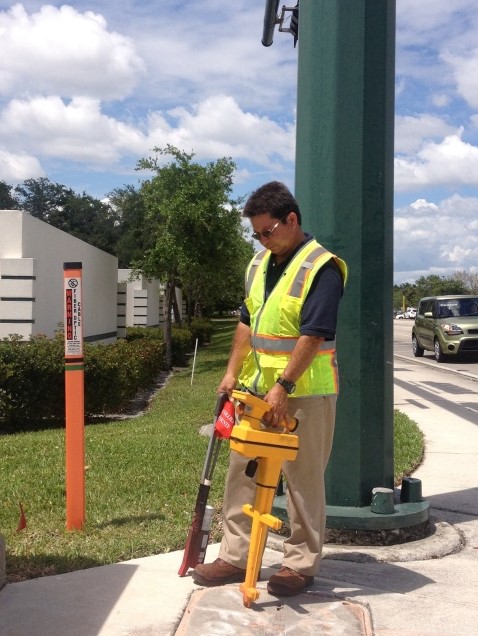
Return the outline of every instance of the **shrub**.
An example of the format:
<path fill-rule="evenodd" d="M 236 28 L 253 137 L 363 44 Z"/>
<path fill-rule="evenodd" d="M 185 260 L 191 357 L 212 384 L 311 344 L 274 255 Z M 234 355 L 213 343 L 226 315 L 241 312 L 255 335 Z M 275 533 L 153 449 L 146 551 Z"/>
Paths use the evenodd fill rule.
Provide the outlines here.
<path fill-rule="evenodd" d="M 63 334 L 59 333 L 52 339 L 42 336 L 34 336 L 27 342 L 17 335 L 0 341 L 0 425 L 5 429 L 30 429 L 63 424 L 65 416 L 64 383 L 64 349 Z M 151 385 L 164 366 L 164 340 L 162 328 L 151 328 L 136 327 L 127 329 L 127 339 L 104 345 L 84 343 L 85 374 L 85 414 L 89 416 L 121 412 L 138 391 Z M 185 327 L 173 326 L 173 364 L 184 365 L 194 342 L 191 330 Z M 202 339 L 206 338 L 208 321 L 200 321 Z"/>
<path fill-rule="evenodd" d="M 2 388 L 0 392 L 0 425 L 8 429 L 37 428 L 44 426 L 61 425 L 64 421 L 64 348 L 62 335 L 51 339 L 41 336 L 32 337 L 28 342 L 16 336 L 0 341 L 0 376 Z M 163 368 L 164 352 L 163 342 L 158 339 L 139 339 L 131 342 L 120 340 L 115 343 L 106 345 L 84 344 L 85 365 L 85 415 L 112 413 L 121 411 L 140 389 L 151 385 L 154 379 Z"/>
<path fill-rule="evenodd" d="M 96 415 L 121 411 L 140 389 L 151 385 L 154 379 L 163 368 L 164 350 L 163 343 L 158 340 L 137 339 L 130 342 L 121 340 L 113 344 L 103 345 L 85 345 L 85 414 L 90 415 Z"/>
<path fill-rule="evenodd" d="M 174 365 L 182 366 L 186 364 L 187 360 L 187 354 L 192 350 L 194 341 L 190 328 L 173 324 L 172 327 L 172 338 L 173 360 Z M 141 339 L 146 340 L 156 340 L 164 342 L 164 335 L 162 327 L 133 327 L 127 329 L 127 340 L 129 341 Z"/>
<path fill-rule="evenodd" d="M 13 336 L 0 342 L 0 363 L 7 369 L 6 377 L 2 383 L 4 393 L 3 398 L 6 408 L 0 412 L 0 422 L 20 427 L 27 422 L 40 421 L 45 418 L 56 420 L 61 419 L 64 413 L 64 384 L 63 341 L 59 338 L 49 339 L 44 336 L 34 336 L 28 341 L 24 341 L 18 336 Z"/>
<path fill-rule="evenodd" d="M 172 325 L 172 332 L 173 358 L 173 364 L 180 366 L 186 365 L 187 361 L 187 354 L 193 349 L 193 338 L 190 329 L 184 326 Z"/>
<path fill-rule="evenodd" d="M 0 361 L 0 424 L 2 421 L 2 419 L 8 418 L 11 408 L 11 401 L 9 395 L 4 387 L 6 388 L 7 380 L 11 375 L 11 371 L 7 365 L 1 360 Z"/>
<path fill-rule="evenodd" d="M 189 326 L 190 332 L 191 330 L 192 341 L 195 342 L 197 337 L 199 345 L 209 344 L 210 343 L 213 330 L 213 324 L 210 320 L 203 318 L 192 318 Z"/>
<path fill-rule="evenodd" d="M 130 341 L 138 339 L 155 339 L 160 340 L 164 342 L 164 338 L 163 329 L 160 327 L 128 327 L 126 333 L 126 339 Z"/>

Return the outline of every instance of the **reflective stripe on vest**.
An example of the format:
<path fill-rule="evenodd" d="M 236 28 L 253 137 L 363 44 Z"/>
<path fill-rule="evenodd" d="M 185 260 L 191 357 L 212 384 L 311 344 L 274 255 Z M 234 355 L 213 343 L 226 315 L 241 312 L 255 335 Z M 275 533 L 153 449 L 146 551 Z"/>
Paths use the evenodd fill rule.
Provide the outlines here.
<path fill-rule="evenodd" d="M 250 292 L 252 285 L 257 269 L 266 255 L 269 250 L 263 250 L 255 255 L 246 272 L 246 276 L 245 285 L 246 296 L 248 296 Z"/>
<path fill-rule="evenodd" d="M 305 261 L 303 261 L 290 288 L 289 294 L 290 296 L 300 298 L 302 295 L 307 278 L 313 268 L 315 263 L 321 256 L 327 252 L 325 248 L 319 245 L 314 251 L 310 253 Z"/>
<path fill-rule="evenodd" d="M 258 334 L 253 334 L 251 337 L 251 344 L 254 349 L 263 353 L 274 354 L 290 354 L 295 347 L 299 338 L 297 337 L 287 337 L 269 336 Z M 325 351 L 333 351 L 336 347 L 335 341 L 325 341 L 325 340 L 320 343 L 318 353 Z"/>

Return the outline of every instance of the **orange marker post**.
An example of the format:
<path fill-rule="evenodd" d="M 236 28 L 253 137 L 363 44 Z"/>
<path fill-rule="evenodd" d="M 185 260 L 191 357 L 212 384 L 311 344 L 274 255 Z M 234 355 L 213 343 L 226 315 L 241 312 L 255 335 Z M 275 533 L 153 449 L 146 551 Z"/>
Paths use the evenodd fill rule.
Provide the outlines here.
<path fill-rule="evenodd" d="M 82 265 L 80 262 L 64 263 L 65 369 L 66 454 L 66 530 L 82 530 L 85 520 L 85 469 L 84 418 L 84 368 L 83 345 Z"/>

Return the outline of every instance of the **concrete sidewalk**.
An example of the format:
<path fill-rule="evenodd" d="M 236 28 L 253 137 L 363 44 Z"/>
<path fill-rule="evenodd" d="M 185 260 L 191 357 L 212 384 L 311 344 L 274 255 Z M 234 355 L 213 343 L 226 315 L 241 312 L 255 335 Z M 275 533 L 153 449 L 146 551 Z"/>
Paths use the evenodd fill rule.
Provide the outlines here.
<path fill-rule="evenodd" d="M 424 366 L 396 356 L 395 373 L 395 406 L 418 422 L 426 438 L 426 460 L 414 475 L 422 480 L 423 495 L 430 503 L 435 533 L 426 539 L 391 547 L 326 546 L 319 576 L 306 593 L 290 599 L 279 599 L 266 594 L 266 580 L 281 561 L 281 539 L 271 535 L 265 554 L 259 587 L 262 595 L 250 609 L 244 609 L 237 584 L 206 590 L 196 587 L 189 576 L 181 578 L 177 575 L 183 553 L 177 552 L 8 585 L 0 592 L 0 636 L 173 636 L 218 635 L 327 634 L 394 636 L 465 636 L 478 634 L 478 415 L 478 378 L 449 379 L 432 362 L 425 375 Z M 208 547 L 207 561 L 213 560 L 218 554 L 218 544 Z"/>

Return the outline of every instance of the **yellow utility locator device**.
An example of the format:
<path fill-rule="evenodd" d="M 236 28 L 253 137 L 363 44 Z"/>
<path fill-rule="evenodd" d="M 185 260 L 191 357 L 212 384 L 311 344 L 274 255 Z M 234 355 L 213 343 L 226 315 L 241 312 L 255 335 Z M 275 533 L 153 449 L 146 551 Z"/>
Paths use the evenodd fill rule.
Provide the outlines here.
<path fill-rule="evenodd" d="M 231 449 L 250 459 L 245 474 L 256 480 L 256 492 L 254 506 L 246 503 L 243 507 L 243 512 L 252 518 L 251 534 L 245 581 L 240 586 L 245 607 L 250 607 L 251 602 L 258 600 L 259 594 L 256 585 L 269 528 L 278 531 L 282 526 L 282 521 L 271 514 L 273 502 L 280 475 L 283 461 L 295 461 L 298 450 L 298 436 L 291 433 L 297 429 L 298 421 L 292 418 L 283 422 L 276 428 L 267 428 L 261 423 L 262 417 L 272 408 L 269 404 L 254 395 L 239 391 L 232 391 L 232 398 L 239 403 L 240 422 L 233 427 L 230 440 Z"/>

